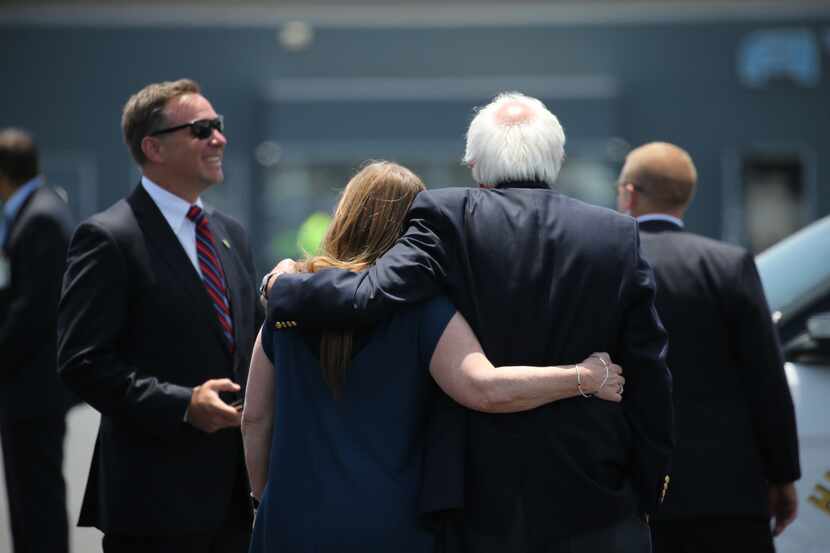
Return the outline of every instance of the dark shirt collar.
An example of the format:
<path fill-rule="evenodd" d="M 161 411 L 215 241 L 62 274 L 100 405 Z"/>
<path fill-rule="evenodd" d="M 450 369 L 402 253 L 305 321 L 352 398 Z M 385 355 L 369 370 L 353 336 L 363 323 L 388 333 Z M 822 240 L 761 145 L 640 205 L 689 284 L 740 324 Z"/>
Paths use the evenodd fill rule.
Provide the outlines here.
<path fill-rule="evenodd" d="M 637 217 L 638 222 L 642 223 L 644 222 L 656 220 L 669 222 L 679 227 L 683 228 L 684 226 L 683 220 L 675 216 L 664 213 L 649 213 Z"/>
<path fill-rule="evenodd" d="M 684 227 L 682 220 L 671 216 L 660 214 L 650 214 L 637 218 L 640 229 L 649 232 L 678 231 L 682 231 Z"/>
<path fill-rule="evenodd" d="M 495 188 L 497 189 L 520 188 L 550 189 L 550 187 L 547 183 L 540 181 L 529 181 L 517 180 L 515 181 L 509 181 L 497 184 Z"/>

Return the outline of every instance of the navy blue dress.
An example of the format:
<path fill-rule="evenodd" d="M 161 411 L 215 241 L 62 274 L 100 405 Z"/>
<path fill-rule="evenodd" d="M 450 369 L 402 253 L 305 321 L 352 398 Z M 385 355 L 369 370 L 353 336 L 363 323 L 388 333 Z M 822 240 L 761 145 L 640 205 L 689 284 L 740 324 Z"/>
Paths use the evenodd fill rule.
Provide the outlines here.
<path fill-rule="evenodd" d="M 275 407 L 268 480 L 257 515 L 250 552 L 367 552 L 432 553 L 436 538 L 418 516 L 418 494 L 421 483 L 427 421 L 432 401 L 441 393 L 428 372 L 433 350 L 455 310 L 445 297 L 403 308 L 397 315 L 374 328 L 355 355 L 346 371 L 341 397 L 335 400 L 324 382 L 316 353 L 298 329 L 278 330 L 263 328 L 262 347 L 275 366 Z"/>

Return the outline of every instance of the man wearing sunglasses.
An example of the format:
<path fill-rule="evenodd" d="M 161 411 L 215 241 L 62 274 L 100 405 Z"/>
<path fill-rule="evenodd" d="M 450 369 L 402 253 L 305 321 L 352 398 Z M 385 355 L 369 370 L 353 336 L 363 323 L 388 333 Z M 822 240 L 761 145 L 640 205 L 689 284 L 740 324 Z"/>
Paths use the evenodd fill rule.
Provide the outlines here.
<path fill-rule="evenodd" d="M 79 225 L 70 243 L 59 316 L 59 372 L 67 384 L 102 415 L 79 525 L 102 529 L 104 553 L 190 551 L 247 552 L 251 518 L 240 431 L 241 400 L 254 338 L 262 317 L 255 291 L 255 271 L 246 233 L 236 221 L 202 204 L 200 194 L 223 180 L 223 154 L 227 143 L 222 120 L 192 80 L 150 84 L 127 100 L 121 121 L 125 140 L 142 173 L 141 182 L 128 197 Z"/>

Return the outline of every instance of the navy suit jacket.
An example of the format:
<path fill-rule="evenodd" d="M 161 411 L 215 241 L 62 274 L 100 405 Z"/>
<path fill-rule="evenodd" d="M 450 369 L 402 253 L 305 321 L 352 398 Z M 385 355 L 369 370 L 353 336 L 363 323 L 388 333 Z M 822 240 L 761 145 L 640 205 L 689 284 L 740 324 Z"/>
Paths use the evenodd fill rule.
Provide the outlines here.
<path fill-rule="evenodd" d="M 130 196 L 82 223 L 72 236 L 59 311 L 59 371 L 67 385 L 102 414 L 79 524 L 111 533 L 144 536 L 201 532 L 218 529 L 226 519 L 237 479 L 245 473 L 240 430 L 227 428 L 208 435 L 183 421 L 193 388 L 209 379 L 230 378 L 244 387 L 261 311 L 255 290 L 255 272 L 246 233 L 236 221 L 208 207 L 206 211 L 228 287 L 236 344 L 235 353 L 229 352 L 213 306 L 202 281 L 171 228 L 147 192 L 139 185 Z"/>
<path fill-rule="evenodd" d="M 41 186 L 29 196 L 10 225 L 5 246 L 5 252 L 11 267 L 10 285 L 0 291 L 0 403 L 0 417 L 7 421 L 47 416 L 63 417 L 69 397 L 56 372 L 56 323 L 61 281 L 65 265 L 67 247 L 73 224 L 70 211 L 66 203 L 51 189 Z"/>
<path fill-rule="evenodd" d="M 672 490 L 658 516 L 666 518 L 710 516 L 768 516 L 767 483 L 791 483 L 800 476 L 797 435 L 793 405 L 783 367 L 784 361 L 752 254 L 746 250 L 687 232 L 671 222 L 652 220 L 640 224 L 643 255 L 653 266 L 658 285 L 656 305 L 669 335 L 669 362 L 674 376 L 677 442 L 673 463 Z"/>
<path fill-rule="evenodd" d="M 464 516 L 464 536 L 471 551 L 536 550 L 556 539 L 607 525 L 635 513 L 656 510 L 672 448 L 672 415 L 670 375 L 665 364 L 666 337 L 654 308 L 654 282 L 651 268 L 640 258 L 638 229 L 634 219 L 571 199 L 535 182 L 503 183 L 496 190 L 452 188 L 420 193 L 411 207 L 405 234 L 374 266 L 360 274 L 334 270 L 280 277 L 269 294 L 269 321 L 295 320 L 304 325 L 329 326 L 361 324 L 384 317 L 401 304 L 415 302 L 445 291 L 469 322 L 494 365 L 577 363 L 593 352 L 606 351 L 625 368 L 625 400 L 619 404 L 577 397 L 508 416 L 467 411 Z"/>

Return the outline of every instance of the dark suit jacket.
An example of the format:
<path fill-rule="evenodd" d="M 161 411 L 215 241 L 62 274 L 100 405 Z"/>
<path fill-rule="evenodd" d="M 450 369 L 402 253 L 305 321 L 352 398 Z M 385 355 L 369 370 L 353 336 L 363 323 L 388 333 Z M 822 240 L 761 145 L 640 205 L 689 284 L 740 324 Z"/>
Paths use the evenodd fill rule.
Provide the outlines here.
<path fill-rule="evenodd" d="M 672 488 L 659 515 L 668 518 L 721 515 L 767 516 L 767 482 L 784 483 L 796 480 L 800 474 L 794 410 L 783 367 L 781 351 L 752 255 L 746 250 L 689 233 L 668 221 L 648 221 L 640 224 L 643 256 L 653 265 L 658 285 L 656 306 L 669 335 L 669 362 L 674 378 L 677 445 L 673 459 Z"/>
<path fill-rule="evenodd" d="M 61 279 L 64 270 L 67 248 L 72 228 L 72 216 L 66 203 L 50 189 L 42 186 L 29 196 L 10 225 L 5 246 L 6 255 L 11 266 L 10 286 L 0 291 L 0 391 L 0 417 L 7 421 L 46 416 L 63 416 L 66 408 L 67 394 L 56 373 L 56 324 Z"/>
<path fill-rule="evenodd" d="M 269 305 L 271 320 L 294 320 L 319 326 L 365 322 L 384 316 L 400 304 L 418 301 L 444 290 L 468 320 L 494 365 L 577 363 L 593 352 L 606 351 L 625 368 L 625 400 L 620 404 L 576 397 L 517 414 L 499 415 L 469 412 L 465 521 L 474 550 L 534 551 L 556 538 L 600 527 L 639 511 L 654 511 L 672 447 L 672 416 L 669 375 L 664 361 L 666 338 L 653 306 L 654 286 L 652 271 L 640 257 L 636 221 L 609 210 L 590 206 L 557 193 L 535 182 L 505 184 L 496 190 L 453 188 L 420 193 L 410 209 L 406 234 L 370 269 L 360 274 L 330 270 L 310 275 L 282 276 L 272 288 Z"/>
<path fill-rule="evenodd" d="M 243 460 L 240 431 L 232 428 L 207 435 L 182 421 L 194 387 L 209 379 L 230 378 L 244 386 L 259 317 L 254 268 L 246 234 L 238 222 L 208 208 L 207 215 L 227 281 L 237 348 L 232 356 L 227 349 L 212 305 L 200 278 L 168 223 L 141 185 L 130 196 L 81 224 L 72 238 L 59 313 L 59 370 L 65 382 L 102 415 L 79 524 L 95 526 L 106 532 L 136 535 L 177 534 L 215 529 L 223 522 Z"/>

